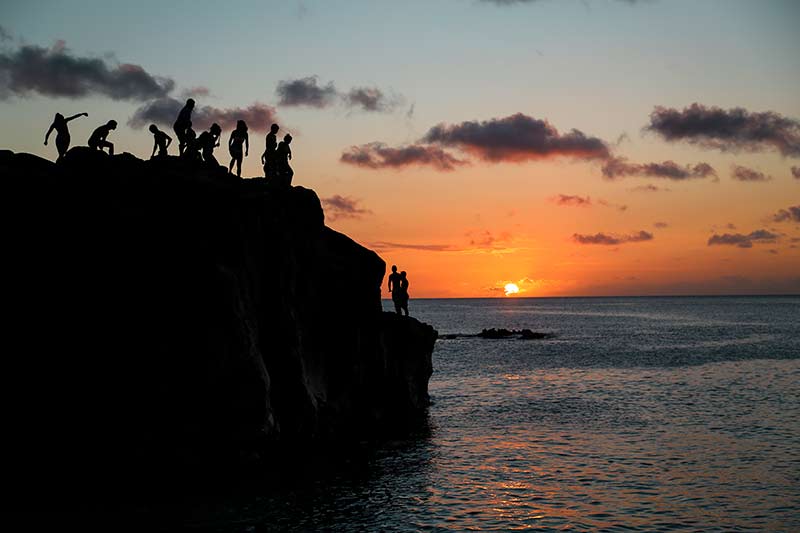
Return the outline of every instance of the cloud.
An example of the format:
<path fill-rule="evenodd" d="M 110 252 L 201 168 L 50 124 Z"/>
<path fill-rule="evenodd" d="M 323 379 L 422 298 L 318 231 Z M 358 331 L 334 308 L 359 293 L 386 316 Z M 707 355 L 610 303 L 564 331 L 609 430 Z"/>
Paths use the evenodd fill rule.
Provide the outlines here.
<path fill-rule="evenodd" d="M 796 179 L 800 179 L 800 167 L 796 166 L 792 166 L 791 168 L 791 172 L 792 176 Z"/>
<path fill-rule="evenodd" d="M 758 229 L 746 235 L 738 233 L 732 234 L 726 233 L 721 235 L 715 234 L 708 239 L 707 246 L 723 245 L 734 246 L 741 248 L 751 248 L 754 243 L 774 243 L 780 235 L 775 234 L 763 229 Z"/>
<path fill-rule="evenodd" d="M 770 181 L 772 177 L 761 172 L 743 166 L 733 165 L 731 172 L 731 178 L 741 181 L 752 182 L 757 182 Z"/>
<path fill-rule="evenodd" d="M 593 235 L 589 234 L 573 234 L 572 239 L 579 244 L 602 245 L 617 245 L 626 243 L 650 241 L 654 239 L 653 234 L 643 230 L 639 232 L 627 235 L 618 235 L 601 233 L 597 233 Z"/>
<path fill-rule="evenodd" d="M 706 148 L 734 152 L 742 150 L 749 151 L 775 150 L 787 157 L 800 157 L 800 122 L 774 112 L 750 112 L 742 108 L 723 109 L 695 103 L 682 110 L 657 106 L 650 116 L 650 124 L 644 129 L 653 132 L 670 142 L 685 141 Z"/>
<path fill-rule="evenodd" d="M 611 208 L 616 209 L 623 212 L 627 210 L 629 206 L 622 204 L 614 204 L 602 199 L 600 199 L 599 201 L 598 199 L 598 204 L 602 205 L 602 206 Z"/>
<path fill-rule="evenodd" d="M 671 189 L 656 186 L 651 184 L 644 185 L 638 186 L 628 189 L 628 190 L 632 192 L 642 192 L 646 193 L 657 192 L 669 192 Z"/>
<path fill-rule="evenodd" d="M 321 199 L 327 215 L 330 220 L 345 219 L 357 219 L 361 218 L 365 215 L 373 213 L 370 210 L 363 208 L 358 205 L 360 201 L 349 197 L 345 197 L 338 195 L 334 195 L 330 197 Z"/>
<path fill-rule="evenodd" d="M 272 123 L 277 121 L 276 112 L 274 108 L 265 104 L 257 102 L 245 108 L 218 108 L 211 106 L 199 106 L 195 108 L 192 117 L 193 129 L 200 131 L 208 128 L 213 123 L 217 123 L 225 130 L 234 129 L 238 119 L 245 120 L 252 131 L 266 131 Z M 138 108 L 127 122 L 133 128 L 141 128 L 153 123 L 171 127 L 185 102 L 169 97 L 165 97 L 147 103 Z"/>
<path fill-rule="evenodd" d="M 342 96 L 343 101 L 347 107 L 369 112 L 390 112 L 396 109 L 402 102 L 402 98 L 394 96 L 390 97 L 385 95 L 381 90 L 375 87 L 355 87 Z"/>
<path fill-rule="evenodd" d="M 11 96 L 26 97 L 35 94 L 51 97 L 79 98 L 94 95 L 102 95 L 117 100 L 142 101 L 164 97 L 174 89 L 175 84 L 172 79 L 151 74 L 138 64 L 111 64 L 103 59 L 77 56 L 72 54 L 62 41 L 58 41 L 49 49 L 33 45 L 24 45 L 13 51 L 0 53 L 0 99 L 6 99 Z"/>
<path fill-rule="evenodd" d="M 372 169 L 395 168 L 399 169 L 415 165 L 427 165 L 441 171 L 451 171 L 457 166 L 468 164 L 466 162 L 457 158 L 439 147 L 414 144 L 402 147 L 391 147 L 379 142 L 374 142 L 358 146 L 353 146 L 341 154 L 340 161 L 349 164 Z"/>
<path fill-rule="evenodd" d="M 444 146 L 459 148 L 483 160 L 494 163 L 503 162 L 519 162 L 544 159 L 560 156 L 566 156 L 584 160 L 609 158 L 609 150 L 605 142 L 595 137 L 591 137 L 578 130 L 574 129 L 567 133 L 561 134 L 545 120 L 541 120 L 519 113 L 502 118 L 496 118 L 486 121 L 468 121 L 453 125 L 439 124 L 430 129 L 423 138 L 423 142 L 434 143 Z"/>
<path fill-rule="evenodd" d="M 786 209 L 781 209 L 774 215 L 772 220 L 775 222 L 783 222 L 787 221 L 800 223 L 800 205 L 795 206 L 791 206 Z"/>
<path fill-rule="evenodd" d="M 439 244 L 421 244 L 399 243 L 380 241 L 368 243 L 369 248 L 380 250 L 408 249 L 424 251 L 440 252 L 455 251 L 459 250 L 449 245 Z"/>
<path fill-rule="evenodd" d="M 612 179 L 628 176 L 640 176 L 662 178 L 678 181 L 690 179 L 700 179 L 717 175 L 715 169 L 708 164 L 703 162 L 692 165 L 681 166 L 670 160 L 659 163 L 648 163 L 642 164 L 628 163 L 626 158 L 618 157 L 611 157 L 603 164 L 602 171 L 605 178 Z"/>
<path fill-rule="evenodd" d="M 560 205 L 571 206 L 588 207 L 592 205 L 591 199 L 589 196 L 583 197 L 575 195 L 568 195 L 560 194 L 551 200 Z"/>
<path fill-rule="evenodd" d="M 286 106 L 305 106 L 319 108 L 325 108 L 334 104 L 338 94 L 333 82 L 329 82 L 327 85 L 323 86 L 318 85 L 318 76 L 310 76 L 308 77 L 292 80 L 285 80 L 279 81 L 276 89 L 276 93 L 279 98 L 279 104 Z"/>
<path fill-rule="evenodd" d="M 12 34 L 8 31 L 1 25 L 0 26 L 0 42 L 9 41 L 13 39 Z"/>
<path fill-rule="evenodd" d="M 471 230 L 466 233 L 466 235 L 469 239 L 469 245 L 477 248 L 488 249 L 499 249 L 505 247 L 499 247 L 500 244 L 510 242 L 512 237 L 509 232 L 503 232 L 497 235 L 488 230 Z"/>
<path fill-rule="evenodd" d="M 181 91 L 181 96 L 184 98 L 189 98 L 206 97 L 210 96 L 211 92 L 209 88 L 202 86 L 196 86 L 185 89 Z"/>
<path fill-rule="evenodd" d="M 669 225 L 669 224 L 665 222 L 656 222 L 652 225 L 656 228 L 659 229 L 664 229 L 670 226 Z"/>

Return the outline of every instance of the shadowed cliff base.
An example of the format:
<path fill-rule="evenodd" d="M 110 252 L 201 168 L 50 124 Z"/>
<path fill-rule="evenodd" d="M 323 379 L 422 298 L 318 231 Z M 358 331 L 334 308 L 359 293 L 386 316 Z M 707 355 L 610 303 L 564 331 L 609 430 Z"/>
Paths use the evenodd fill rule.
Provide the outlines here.
<path fill-rule="evenodd" d="M 316 442 L 337 443 L 405 434 L 425 419 L 435 329 L 414 319 L 381 312 L 380 294 L 386 264 L 378 255 L 324 225 L 324 214 L 316 193 L 302 187 L 272 187 L 264 178 L 240 180 L 223 168 L 170 156 L 143 161 L 127 153 L 113 156 L 78 146 L 55 164 L 32 155 L 0 151 L 0 171 L 3 175 L 8 308 L 13 313 L 4 342 L 6 376 L 14 383 L 5 390 L 15 476 L 39 487 L 96 477 L 100 486 L 180 476 L 190 472 L 195 478 L 253 463 L 265 469 L 283 459 L 269 450 Z"/>

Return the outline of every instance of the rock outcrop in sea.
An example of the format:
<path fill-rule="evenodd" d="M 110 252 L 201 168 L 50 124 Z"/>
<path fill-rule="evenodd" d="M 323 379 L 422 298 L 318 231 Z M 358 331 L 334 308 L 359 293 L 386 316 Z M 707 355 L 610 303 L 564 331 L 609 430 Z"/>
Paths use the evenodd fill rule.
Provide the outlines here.
<path fill-rule="evenodd" d="M 0 151 L 3 198 L 7 310 L 5 348 L 7 431 L 22 469 L 32 460 L 40 470 L 71 465 L 80 471 L 135 469 L 142 465 L 202 464 L 259 457 L 274 443 L 368 439 L 404 433 L 424 414 L 429 401 L 427 389 L 436 330 L 416 320 L 382 312 L 380 289 L 386 265 L 378 255 L 325 225 L 321 203 L 314 191 L 302 187 L 276 188 L 263 179 L 238 180 L 219 169 L 173 157 L 143 161 L 129 154 L 113 156 L 75 147 L 57 164 L 29 154 Z"/>

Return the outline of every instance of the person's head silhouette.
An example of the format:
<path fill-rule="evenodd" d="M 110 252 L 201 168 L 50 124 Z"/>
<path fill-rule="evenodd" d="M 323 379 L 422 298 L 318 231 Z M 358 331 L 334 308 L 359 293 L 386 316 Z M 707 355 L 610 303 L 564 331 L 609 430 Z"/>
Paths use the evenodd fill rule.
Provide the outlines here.
<path fill-rule="evenodd" d="M 237 123 L 236 130 L 242 132 L 247 132 L 248 128 L 244 120 L 238 120 Z"/>
<path fill-rule="evenodd" d="M 65 122 L 65 120 L 64 116 L 60 113 L 57 112 L 55 115 L 54 120 L 55 123 L 64 122 Z"/>
<path fill-rule="evenodd" d="M 406 271 L 401 271 L 400 274 L 401 277 L 405 279 L 407 275 Z"/>
<path fill-rule="evenodd" d="M 188 98 L 186 102 L 186 106 L 189 108 L 193 108 L 195 106 L 195 102 L 192 98 Z"/>
<path fill-rule="evenodd" d="M 278 125 L 273 123 L 270 129 L 271 133 L 275 134 L 278 132 L 279 128 L 279 126 Z"/>
<path fill-rule="evenodd" d="M 115 130 L 117 126 L 117 122 L 114 120 L 109 120 L 106 125 L 109 129 L 114 130 Z"/>
<path fill-rule="evenodd" d="M 218 136 L 221 134 L 221 128 L 217 123 L 213 123 L 210 128 L 209 132 L 213 135 Z"/>
<path fill-rule="evenodd" d="M 391 269 L 393 273 L 396 273 L 397 271 L 397 267 L 396 265 L 392 265 Z"/>
<path fill-rule="evenodd" d="M 286 144 L 290 144 L 292 140 L 292 136 L 290 134 L 286 134 L 283 140 Z"/>
<path fill-rule="evenodd" d="M 149 131 L 154 134 L 158 131 L 159 131 L 156 125 L 155 124 L 151 124 L 149 127 Z"/>

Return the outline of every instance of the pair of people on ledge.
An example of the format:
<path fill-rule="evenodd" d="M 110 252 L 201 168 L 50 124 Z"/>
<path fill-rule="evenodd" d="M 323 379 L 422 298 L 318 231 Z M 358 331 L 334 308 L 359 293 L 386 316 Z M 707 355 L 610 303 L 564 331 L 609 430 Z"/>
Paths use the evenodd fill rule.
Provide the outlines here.
<path fill-rule="evenodd" d="M 409 295 L 408 291 L 409 283 L 406 272 L 402 271 L 398 273 L 396 264 L 391 267 L 393 273 L 389 275 L 388 282 L 388 287 L 389 291 L 392 295 L 392 299 L 395 307 L 395 310 L 398 315 L 404 314 L 409 317 L 408 307 Z"/>
<path fill-rule="evenodd" d="M 292 135 L 286 134 L 280 143 L 277 142 L 277 133 L 280 127 L 276 124 L 272 124 L 269 132 L 266 137 L 266 147 L 261 159 L 266 177 L 281 185 L 287 186 L 291 186 L 292 178 L 294 173 L 289 163 L 292 158 L 292 154 L 290 146 L 292 139 Z"/>
<path fill-rule="evenodd" d="M 69 122 L 77 118 L 84 116 L 88 117 L 88 113 L 83 112 L 69 117 L 64 117 L 61 113 L 56 113 L 53 122 L 47 132 L 44 141 L 45 147 L 48 143 L 49 137 L 54 129 L 56 132 L 56 145 L 59 159 L 63 158 L 69 148 L 71 140 L 68 125 Z M 105 124 L 95 129 L 87 142 L 89 148 L 103 150 L 107 148 L 110 155 L 114 155 L 114 145 L 107 138 L 111 131 L 116 129 L 118 123 L 114 120 L 110 120 Z"/>

